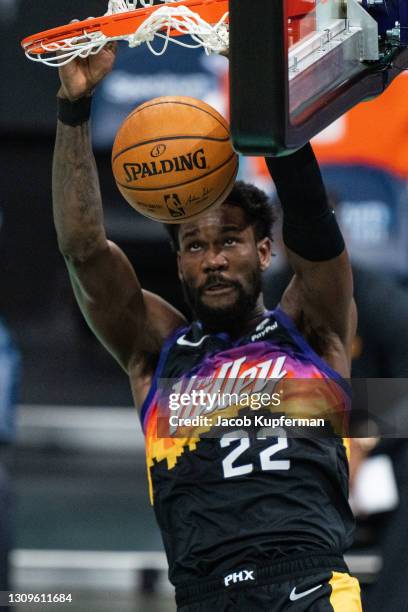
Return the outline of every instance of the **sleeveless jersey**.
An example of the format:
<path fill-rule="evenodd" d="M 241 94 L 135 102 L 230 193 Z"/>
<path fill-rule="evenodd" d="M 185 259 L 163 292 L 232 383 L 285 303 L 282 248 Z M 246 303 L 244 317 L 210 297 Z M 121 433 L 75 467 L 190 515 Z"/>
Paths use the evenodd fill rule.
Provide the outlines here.
<path fill-rule="evenodd" d="M 159 413 L 163 416 L 159 393 L 164 379 L 193 380 L 198 376 L 206 380 L 277 379 L 284 383 L 293 379 L 289 404 L 293 407 L 311 391 L 304 383 L 314 379 L 324 385 L 306 400 L 311 411 L 326 406 L 327 412 L 348 414 L 350 406 L 350 391 L 347 383 L 314 352 L 287 316 L 279 308 L 272 312 L 266 312 L 263 320 L 252 332 L 233 342 L 226 333 L 205 334 L 199 322 L 178 330 L 164 345 L 152 385 L 142 408 L 142 425 L 145 433 L 147 466 L 151 498 L 162 534 L 169 565 L 169 578 L 175 585 L 210 576 L 214 576 L 249 563 L 263 565 L 313 552 L 341 554 L 351 544 L 354 524 L 348 501 L 348 461 L 344 440 L 338 434 L 301 437 L 267 437 L 252 431 L 239 438 L 231 436 L 160 437 Z"/>

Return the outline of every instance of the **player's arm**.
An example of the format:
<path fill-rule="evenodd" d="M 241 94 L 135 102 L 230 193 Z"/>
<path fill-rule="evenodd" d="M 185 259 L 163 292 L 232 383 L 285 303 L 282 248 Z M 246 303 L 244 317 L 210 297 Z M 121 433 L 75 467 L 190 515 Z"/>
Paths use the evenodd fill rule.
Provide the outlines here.
<path fill-rule="evenodd" d="M 345 376 L 349 375 L 349 367 L 351 356 L 351 345 L 356 329 L 356 310 L 353 298 L 353 284 L 351 267 L 345 245 L 333 211 L 330 207 L 318 164 L 309 143 L 292 155 L 280 158 L 267 158 L 267 164 L 275 184 L 283 210 L 283 237 L 289 261 L 295 274 L 282 299 L 282 307 L 294 320 L 328 362 Z"/>
<path fill-rule="evenodd" d="M 114 356 L 124 369 L 129 372 L 133 367 L 150 367 L 159 352 L 163 338 L 183 322 L 182 316 L 158 296 L 142 291 L 134 270 L 127 258 L 118 246 L 107 240 L 104 227 L 102 204 L 96 165 L 91 146 L 89 124 L 89 96 L 95 86 L 113 67 L 115 49 L 111 46 L 104 48 L 102 52 L 85 60 L 77 60 L 60 69 L 61 87 L 59 91 L 59 117 L 53 165 L 53 212 L 60 250 L 65 259 L 77 301 L 88 323 L 99 339 Z"/>

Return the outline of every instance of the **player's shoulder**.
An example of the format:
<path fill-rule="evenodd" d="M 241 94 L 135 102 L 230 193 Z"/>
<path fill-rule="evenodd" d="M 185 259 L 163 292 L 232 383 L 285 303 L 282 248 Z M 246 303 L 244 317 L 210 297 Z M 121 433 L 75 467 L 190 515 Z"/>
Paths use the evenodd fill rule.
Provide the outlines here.
<path fill-rule="evenodd" d="M 135 352 L 131 361 L 128 371 L 134 397 L 137 405 L 142 405 L 150 387 L 159 363 L 163 348 L 172 341 L 172 338 L 177 337 L 178 332 L 186 328 L 187 322 L 184 316 L 174 307 L 158 295 L 148 291 L 142 290 L 146 313 L 146 321 L 144 327 L 142 349 Z"/>
<path fill-rule="evenodd" d="M 150 324 L 151 328 L 155 330 L 162 342 L 177 329 L 187 325 L 187 321 L 185 317 L 181 312 L 160 296 L 147 290 L 142 290 L 147 318 Z"/>
<path fill-rule="evenodd" d="M 343 338 L 321 317 L 316 309 L 310 311 L 302 299 L 302 292 L 296 285 L 295 276 L 282 296 L 280 304 L 281 309 L 293 323 L 302 336 L 318 356 L 322 358 L 329 366 L 345 378 L 350 378 L 352 342 L 356 332 L 357 322 L 357 314 L 354 299 L 350 305 L 350 311 L 348 315 L 347 332 Z"/>

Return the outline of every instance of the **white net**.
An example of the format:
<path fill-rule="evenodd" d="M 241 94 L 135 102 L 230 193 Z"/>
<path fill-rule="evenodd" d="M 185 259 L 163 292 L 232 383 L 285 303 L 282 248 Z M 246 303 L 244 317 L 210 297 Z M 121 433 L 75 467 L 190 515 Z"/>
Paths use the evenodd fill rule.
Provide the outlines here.
<path fill-rule="evenodd" d="M 224 52 L 228 47 L 229 38 L 228 25 L 228 11 L 216 24 L 210 24 L 186 6 L 170 6 L 178 0 L 159 0 L 164 4 L 153 11 L 134 33 L 118 36 L 106 36 L 101 32 L 88 32 L 84 31 L 81 35 L 65 39 L 56 43 L 41 44 L 44 53 L 40 54 L 26 50 L 26 56 L 30 59 L 54 67 L 62 66 L 79 57 L 84 58 L 97 53 L 110 41 L 119 40 L 126 40 L 131 48 L 145 43 L 153 54 L 162 55 L 166 50 L 170 42 L 189 48 L 203 47 L 206 54 Z M 139 8 L 153 6 L 153 0 L 110 0 L 106 15 L 131 12 Z M 170 34 L 176 30 L 180 35 L 188 35 L 190 40 L 182 40 Z M 155 48 L 152 43 L 157 38 L 163 41 L 159 48 Z"/>

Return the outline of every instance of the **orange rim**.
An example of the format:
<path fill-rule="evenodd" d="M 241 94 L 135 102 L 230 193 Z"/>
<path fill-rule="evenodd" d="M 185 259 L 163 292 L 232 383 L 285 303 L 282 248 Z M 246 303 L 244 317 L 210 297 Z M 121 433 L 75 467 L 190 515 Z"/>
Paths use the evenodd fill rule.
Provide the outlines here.
<path fill-rule="evenodd" d="M 166 4 L 140 8 L 133 11 L 88 19 L 43 31 L 25 38 L 21 41 L 21 45 L 25 52 L 39 55 L 51 52 L 44 49 L 44 45 L 56 44 L 61 43 L 61 47 L 64 41 L 71 38 L 83 36 L 84 34 L 100 32 L 109 37 L 127 36 L 134 33 L 143 22 L 152 13 Z M 180 2 L 171 3 L 171 7 L 184 6 L 189 8 L 210 24 L 216 24 L 228 11 L 228 0 L 180 0 Z M 180 32 L 171 30 L 171 36 L 181 36 Z"/>

